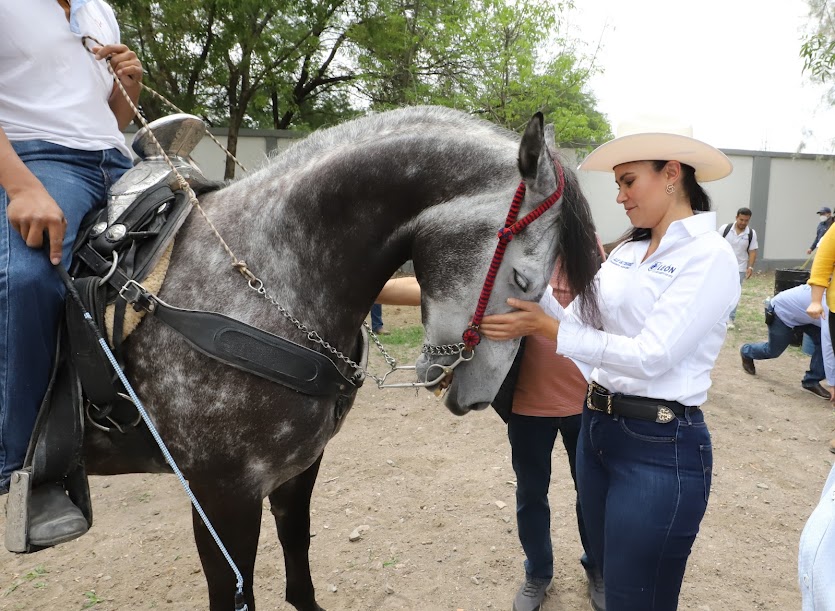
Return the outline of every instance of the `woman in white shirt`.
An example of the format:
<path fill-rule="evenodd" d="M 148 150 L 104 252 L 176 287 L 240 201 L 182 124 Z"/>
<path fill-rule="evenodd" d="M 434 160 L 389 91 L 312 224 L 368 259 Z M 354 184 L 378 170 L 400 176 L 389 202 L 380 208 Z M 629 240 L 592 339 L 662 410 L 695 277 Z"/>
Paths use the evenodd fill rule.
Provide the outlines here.
<path fill-rule="evenodd" d="M 621 126 L 619 137 L 595 149 L 579 169 L 614 172 L 618 197 L 634 227 L 627 239 L 614 250 L 596 277 L 603 329 L 585 324 L 570 305 L 565 311 L 548 291 L 538 304 L 510 299 L 514 312 L 486 317 L 481 328 L 486 337 L 497 341 L 536 333 L 557 340 L 557 352 L 574 360 L 590 382 L 577 453 L 577 471 L 580 502 L 594 560 L 603 571 L 608 611 L 668 611 L 676 609 L 686 562 L 706 508 L 712 473 L 712 446 L 700 405 L 706 400 L 711 372 L 725 337 L 725 322 L 739 295 L 737 263 L 730 246 L 716 232 L 716 218 L 700 182 L 721 179 L 733 170 L 729 160 L 718 150 L 689 136 L 689 128 Z"/>

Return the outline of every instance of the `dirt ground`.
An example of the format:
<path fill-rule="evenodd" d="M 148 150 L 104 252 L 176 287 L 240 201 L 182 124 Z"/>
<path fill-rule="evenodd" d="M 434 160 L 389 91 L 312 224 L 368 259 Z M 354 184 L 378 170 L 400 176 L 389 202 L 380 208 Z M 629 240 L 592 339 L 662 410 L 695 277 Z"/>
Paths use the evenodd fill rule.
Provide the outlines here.
<path fill-rule="evenodd" d="M 515 532 L 513 471 L 504 426 L 492 410 L 456 418 L 426 391 L 379 390 L 369 383 L 364 386 L 342 431 L 327 448 L 313 500 L 311 562 L 319 603 L 328 610 L 436 610 L 440 611 L 508 609 L 523 574 L 523 555 Z M 760 304 L 773 285 L 773 276 L 765 275 L 746 285 L 736 331 L 730 331 L 713 376 L 714 385 L 704 407 L 714 440 L 715 470 L 709 508 L 689 563 L 679 608 L 696 611 L 791 610 L 801 608 L 795 570 L 800 531 L 817 500 L 835 456 L 827 448 L 835 429 L 835 415 L 829 404 L 799 388 L 809 359 L 794 347 L 777 360 L 759 363 L 755 379 L 742 372 L 737 351 L 742 342 L 766 337 Z M 0 609 L 74 610 L 207 609 L 207 591 L 192 537 L 189 504 L 174 476 L 137 475 L 91 479 L 96 524 L 82 539 L 28 556 L 0 551 Z M 552 535 L 555 548 L 555 576 L 544 611 L 588 610 L 573 504 L 574 495 L 564 451 L 558 442 L 553 458 Z M 283 560 L 269 511 L 265 511 L 255 583 L 258 610 L 285 610 Z M 395 329 L 420 324 L 414 309 L 385 307 L 386 328 Z M 351 532 L 364 525 L 360 540 L 350 541 Z M 400 351 L 413 360 L 417 349 L 406 347 Z"/>

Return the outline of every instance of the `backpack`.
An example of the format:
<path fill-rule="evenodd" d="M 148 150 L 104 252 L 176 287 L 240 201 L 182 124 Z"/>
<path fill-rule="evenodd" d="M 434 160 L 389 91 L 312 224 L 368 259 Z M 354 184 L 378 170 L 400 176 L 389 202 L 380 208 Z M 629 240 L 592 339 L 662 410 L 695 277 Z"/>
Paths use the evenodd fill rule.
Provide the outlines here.
<path fill-rule="evenodd" d="M 754 234 L 754 230 L 749 227 L 748 246 L 746 250 L 750 252 L 751 245 Z M 728 234 L 732 227 L 733 227 L 734 223 L 729 223 L 731 224 L 727 224 L 722 234 L 722 237 L 725 238 Z"/>

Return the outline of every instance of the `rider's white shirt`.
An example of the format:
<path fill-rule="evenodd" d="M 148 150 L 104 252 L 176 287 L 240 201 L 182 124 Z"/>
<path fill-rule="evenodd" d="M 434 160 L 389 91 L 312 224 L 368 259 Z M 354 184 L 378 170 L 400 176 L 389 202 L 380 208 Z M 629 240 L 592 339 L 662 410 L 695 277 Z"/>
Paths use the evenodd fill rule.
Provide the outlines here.
<path fill-rule="evenodd" d="M 101 150 L 115 147 L 127 156 L 131 154 L 108 103 L 113 87 L 113 80 L 103 61 L 97 61 L 81 44 L 82 35 L 91 35 L 104 44 L 119 43 L 119 30 L 111 7 L 100 0 L 74 1 L 72 11 L 73 32 L 61 6 L 54 0 L 4 0 L 0 5 L 0 125 L 11 141 L 43 140 L 79 150 Z"/>
<path fill-rule="evenodd" d="M 699 406 L 706 400 L 712 369 L 725 337 L 727 317 L 739 298 L 740 286 L 736 258 L 730 246 L 716 231 L 716 214 L 708 211 L 672 223 L 655 253 L 642 262 L 650 241 L 626 242 L 613 251 L 596 276 L 604 332 L 583 324 L 574 314 L 574 303 L 565 311 L 548 290 L 539 303 L 545 311 L 561 320 L 556 350 L 575 361 L 587 377 L 614 392 L 675 401 L 692 406 Z"/>

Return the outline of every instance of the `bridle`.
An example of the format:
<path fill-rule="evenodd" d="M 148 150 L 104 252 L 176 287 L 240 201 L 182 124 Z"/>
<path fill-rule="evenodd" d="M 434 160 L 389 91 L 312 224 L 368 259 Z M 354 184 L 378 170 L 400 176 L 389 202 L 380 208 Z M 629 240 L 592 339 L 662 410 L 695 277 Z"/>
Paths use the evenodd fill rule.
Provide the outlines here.
<path fill-rule="evenodd" d="M 421 382 L 384 385 L 385 379 L 394 371 L 414 370 L 415 366 L 393 367 L 377 385 L 381 388 L 429 387 L 440 384 L 457 366 L 474 358 L 475 348 L 481 341 L 479 328 L 484 316 L 506 248 L 516 235 L 537 219 L 563 197 L 565 182 L 564 169 L 557 160 L 552 158 L 558 181 L 556 190 L 533 210 L 517 221 L 517 219 L 526 191 L 526 184 L 523 179 L 518 186 L 507 215 L 504 227 L 497 234 L 498 242 L 484 281 L 475 312 L 462 336 L 462 342 L 448 345 L 439 345 L 423 344 L 422 353 L 431 356 L 458 356 L 451 365 L 443 365 L 436 363 L 430 365 L 426 373 L 427 381 Z M 440 373 L 436 378 L 429 380 L 430 372 L 435 368 L 440 368 Z"/>

